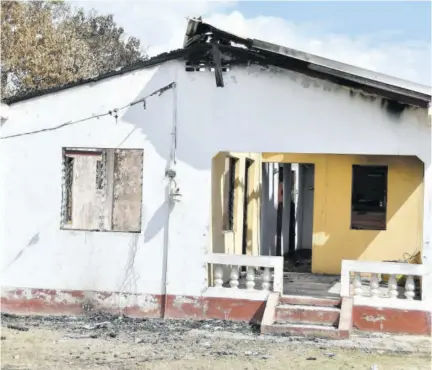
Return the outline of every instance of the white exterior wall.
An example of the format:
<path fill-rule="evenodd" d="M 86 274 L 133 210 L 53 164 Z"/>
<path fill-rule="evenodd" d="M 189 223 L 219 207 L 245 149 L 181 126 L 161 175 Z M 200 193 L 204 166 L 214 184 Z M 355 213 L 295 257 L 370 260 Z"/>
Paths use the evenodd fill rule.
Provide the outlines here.
<path fill-rule="evenodd" d="M 142 232 L 137 241 L 137 252 L 135 258 L 136 286 L 129 284 L 125 291 L 155 294 L 163 292 L 163 252 L 168 243 L 168 294 L 200 296 L 208 285 L 204 255 L 210 248 L 210 229 L 211 159 L 218 151 L 418 155 L 430 175 L 431 149 L 431 130 L 426 110 L 410 109 L 397 118 L 388 114 L 377 99 L 370 101 L 358 96 L 350 96 L 349 89 L 287 71 L 257 67 L 235 68 L 224 75 L 225 88 L 217 88 L 212 72 L 184 72 L 184 63 L 172 62 L 150 70 L 141 71 L 15 104 L 9 108 L 9 121 L 3 127 L 1 136 L 53 126 L 72 120 L 103 112 L 137 99 L 175 80 L 177 84 L 177 181 L 182 197 L 170 212 L 168 235 L 163 235 L 169 212 L 165 197 L 164 171 L 169 162 L 173 119 L 173 90 L 149 99 L 146 111 L 139 105 L 129 108 L 116 123 L 112 117 L 96 119 L 51 132 L 0 141 L 2 205 L 0 222 L 3 237 L 2 282 L 4 286 L 116 291 L 122 287 L 135 236 L 125 233 L 99 233 L 64 231 L 59 230 L 61 195 L 61 147 L 126 147 L 144 149 Z M 430 202 L 432 189 L 429 174 L 426 178 L 425 223 L 424 242 L 430 246 L 431 210 Z M 428 249 L 425 262 L 432 258 Z"/>
<path fill-rule="evenodd" d="M 173 91 L 167 91 L 161 96 L 148 99 L 146 111 L 140 103 L 120 113 L 118 123 L 110 116 L 94 119 L 49 132 L 2 140 L 0 142 L 1 190 L 2 202 L 1 207 L 2 283 L 3 287 L 23 287 L 63 289 L 134 292 L 160 294 L 162 290 L 164 234 L 163 230 L 167 215 L 165 203 L 165 185 L 164 174 L 167 163 L 165 158 L 170 149 L 173 96 Z M 144 148 L 144 169 L 142 223 L 142 232 L 137 239 L 136 234 L 113 232 L 92 232 L 60 230 L 62 147 L 129 148 Z M 10 106 L 10 118 L 3 126 L 1 136 L 32 131 L 106 112 L 135 100 L 173 81 L 174 69 L 167 63 L 160 74 L 158 68 L 141 71 L 30 100 Z M 144 132 L 144 128 L 157 133 L 163 153 L 158 153 Z M 134 254 L 137 246 L 132 270 L 127 271 Z"/>

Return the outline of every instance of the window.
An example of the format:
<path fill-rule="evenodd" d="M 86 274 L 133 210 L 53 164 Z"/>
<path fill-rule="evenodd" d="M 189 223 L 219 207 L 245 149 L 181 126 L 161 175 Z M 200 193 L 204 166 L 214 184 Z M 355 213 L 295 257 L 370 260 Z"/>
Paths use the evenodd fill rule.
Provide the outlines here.
<path fill-rule="evenodd" d="M 65 220 L 66 223 L 70 224 L 72 220 L 72 201 L 73 179 L 73 174 L 74 158 L 72 157 L 65 157 L 65 197 L 66 201 Z"/>
<path fill-rule="evenodd" d="M 107 231 L 141 232 L 141 224 L 142 183 L 143 151 L 139 149 L 87 149 L 65 148 L 63 152 L 63 172 L 64 178 L 62 212 L 62 228 L 80 230 Z"/>
<path fill-rule="evenodd" d="M 238 159 L 231 157 L 227 157 L 226 160 L 225 183 L 224 196 L 225 200 L 224 205 L 225 210 L 224 215 L 224 231 L 233 231 L 234 227 L 234 219 L 235 197 L 235 189 L 236 171 Z"/>
<path fill-rule="evenodd" d="M 102 160 L 98 160 L 96 163 L 96 189 L 101 190 L 103 190 L 103 173 Z"/>
<path fill-rule="evenodd" d="M 386 230 L 386 225 L 387 188 L 387 181 L 388 167 L 384 166 L 368 166 L 354 165 L 352 175 L 352 189 L 351 212 L 351 228 L 361 230 Z"/>

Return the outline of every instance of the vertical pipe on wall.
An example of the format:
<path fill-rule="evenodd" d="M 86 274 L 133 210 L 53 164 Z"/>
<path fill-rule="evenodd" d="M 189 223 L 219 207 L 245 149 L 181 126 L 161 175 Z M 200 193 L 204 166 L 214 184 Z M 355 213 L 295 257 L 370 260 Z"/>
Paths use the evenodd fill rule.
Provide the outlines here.
<path fill-rule="evenodd" d="M 171 195 L 171 190 L 175 185 L 175 181 L 173 177 L 169 177 L 169 182 L 166 188 L 167 213 L 164 233 L 163 254 L 162 279 L 162 292 L 161 313 L 161 317 L 165 319 L 165 315 L 167 306 L 167 284 L 168 262 L 169 240 L 169 231 L 170 217 L 174 202 Z M 170 152 L 170 157 L 166 169 L 166 174 L 169 170 L 173 170 L 173 167 L 176 163 L 177 135 L 177 83 L 175 83 L 172 88 L 173 94 L 173 108 L 172 129 L 171 136 L 172 136 Z"/>

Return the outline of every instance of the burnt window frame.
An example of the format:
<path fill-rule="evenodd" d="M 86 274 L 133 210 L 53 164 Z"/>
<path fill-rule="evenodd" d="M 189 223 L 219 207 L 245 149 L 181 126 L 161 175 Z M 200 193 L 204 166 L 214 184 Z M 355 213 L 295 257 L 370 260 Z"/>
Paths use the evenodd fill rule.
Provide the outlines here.
<path fill-rule="evenodd" d="M 68 156 L 64 152 L 64 160 L 65 172 L 64 177 L 65 175 L 65 190 L 64 188 L 65 206 L 64 223 L 67 225 L 72 224 L 72 218 L 73 212 L 72 208 L 73 204 L 73 187 L 74 169 L 74 165 L 75 157 Z"/>
<path fill-rule="evenodd" d="M 64 182 L 62 193 L 62 199 L 60 223 L 60 230 L 65 231 L 72 231 L 77 232 L 82 231 L 118 233 L 131 234 L 140 234 L 142 230 L 143 182 L 144 152 L 143 148 L 119 148 L 81 147 L 75 147 L 62 147 L 62 159 Z M 102 188 L 98 188 L 98 169 L 96 164 L 95 172 L 94 183 L 96 193 L 101 197 L 107 191 L 106 172 L 107 153 L 112 151 L 114 166 L 118 156 L 121 152 L 128 152 L 133 151 L 138 152 L 141 162 L 141 170 L 138 177 L 140 198 L 140 206 L 138 224 L 138 229 L 124 229 L 114 225 L 113 220 L 113 216 L 114 202 L 111 210 L 110 208 L 110 227 L 106 228 L 102 226 L 95 228 L 82 228 L 73 226 L 73 206 L 72 208 L 74 194 L 73 187 L 73 183 L 75 172 L 76 156 L 98 156 L 101 163 L 99 170 L 101 176 Z M 113 180 L 112 187 L 112 196 L 115 202 L 115 196 L 114 192 L 115 180 Z M 70 161 L 73 166 L 71 171 L 67 171 L 67 165 Z M 110 172 L 115 172 L 114 168 Z M 70 181 L 70 187 L 67 185 Z"/>
<path fill-rule="evenodd" d="M 224 204 L 226 208 L 224 214 L 223 227 L 223 231 L 228 232 L 233 232 L 235 228 L 235 216 L 236 194 L 236 187 L 237 171 L 239 160 L 238 158 L 231 156 L 227 156 L 226 160 L 228 163 L 226 177 L 225 181 Z"/>
<path fill-rule="evenodd" d="M 357 230 L 383 231 L 387 230 L 387 218 L 388 196 L 388 177 L 389 169 L 388 165 L 373 165 L 353 164 L 351 172 L 351 186 L 350 209 L 350 230 Z M 369 206 L 369 210 L 366 205 L 364 210 L 355 209 L 355 205 L 356 185 L 356 175 L 359 175 L 358 171 L 360 168 L 363 172 L 363 174 L 368 173 L 367 169 L 370 169 L 369 174 L 373 174 L 373 172 L 384 174 L 384 183 L 385 181 L 383 192 L 383 211 L 380 211 L 378 207 Z M 364 220 L 362 221 L 365 223 L 359 222 L 355 223 L 353 219 L 354 212 L 364 212 L 364 215 L 372 213 L 383 215 L 383 222 L 378 226 L 373 226 L 373 221 L 369 221 L 370 225 L 367 225 L 367 216 L 363 216 Z M 378 225 L 380 221 L 376 221 Z"/>

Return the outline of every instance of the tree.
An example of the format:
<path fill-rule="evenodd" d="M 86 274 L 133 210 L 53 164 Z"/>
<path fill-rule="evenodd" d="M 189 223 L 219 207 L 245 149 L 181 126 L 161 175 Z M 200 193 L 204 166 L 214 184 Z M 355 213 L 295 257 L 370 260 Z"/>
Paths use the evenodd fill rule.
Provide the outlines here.
<path fill-rule="evenodd" d="M 10 1 L 1 1 L 1 8 L 1 54 L 1 86 L 2 98 L 14 95 L 21 95 L 25 93 L 68 83 L 93 76 L 146 59 L 145 55 L 140 50 L 140 41 L 132 36 L 125 41 L 123 28 L 117 26 L 112 15 L 100 15 L 93 11 L 87 15 L 82 9 L 73 9 L 63 1 L 30 1 L 26 2 Z"/>

